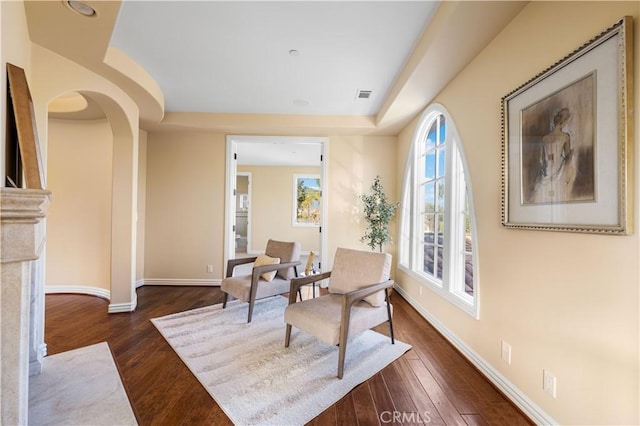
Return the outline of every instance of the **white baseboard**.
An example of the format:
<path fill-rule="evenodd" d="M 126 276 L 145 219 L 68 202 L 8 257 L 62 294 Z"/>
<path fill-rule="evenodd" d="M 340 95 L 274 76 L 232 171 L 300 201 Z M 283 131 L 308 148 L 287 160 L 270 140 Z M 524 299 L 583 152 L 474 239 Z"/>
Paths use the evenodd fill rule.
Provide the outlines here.
<path fill-rule="evenodd" d="M 110 291 L 102 288 L 83 286 L 45 286 L 45 294 L 60 294 L 64 293 L 81 294 L 96 296 L 110 301 Z M 129 303 L 110 303 L 108 307 L 108 313 L 133 312 L 137 306 L 137 295 L 134 294 L 134 300 Z"/>
<path fill-rule="evenodd" d="M 108 300 L 110 300 L 110 291 L 106 289 L 94 287 L 86 286 L 45 286 L 45 294 L 57 294 L 64 293 L 83 294 L 95 296 Z"/>
<path fill-rule="evenodd" d="M 137 306 L 137 293 L 133 292 L 133 299 L 131 302 L 119 303 L 111 303 L 108 308 L 108 313 L 129 313 L 134 312 Z"/>
<path fill-rule="evenodd" d="M 537 424 L 542 425 L 556 425 L 559 423 L 547 414 L 520 390 L 490 364 L 454 334 L 443 324 L 421 306 L 400 287 L 396 285 L 394 289 L 411 305 L 483 374 L 521 410 Z"/>
<path fill-rule="evenodd" d="M 115 303 L 109 304 L 108 311 L 108 313 L 129 313 L 135 311 L 135 309 L 137 305 L 137 299 L 136 301 L 129 303 Z"/>
<path fill-rule="evenodd" d="M 145 278 L 142 285 L 152 285 L 175 286 L 220 286 L 222 279 L 173 279 L 151 278 Z"/>

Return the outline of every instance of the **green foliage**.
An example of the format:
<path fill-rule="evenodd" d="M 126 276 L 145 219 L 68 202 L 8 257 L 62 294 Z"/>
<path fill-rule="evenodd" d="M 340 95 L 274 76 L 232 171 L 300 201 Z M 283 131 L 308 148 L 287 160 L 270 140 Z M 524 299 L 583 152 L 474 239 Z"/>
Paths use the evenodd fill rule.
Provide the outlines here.
<path fill-rule="evenodd" d="M 297 205 L 297 221 L 301 223 L 312 223 L 316 224 L 319 223 L 319 206 L 321 198 L 321 192 L 317 189 L 320 185 L 320 179 L 310 179 L 315 185 L 315 187 L 310 187 L 305 185 L 305 180 L 300 178 L 297 182 L 297 197 L 296 201 Z"/>
<path fill-rule="evenodd" d="M 361 239 L 362 242 L 366 242 L 369 247 L 373 250 L 379 248 L 380 253 L 384 244 L 390 241 L 389 225 L 400 203 L 389 203 L 380 182 L 380 176 L 376 176 L 372 185 L 370 194 L 364 194 L 359 197 L 363 200 L 365 218 L 367 222 L 367 229 Z"/>

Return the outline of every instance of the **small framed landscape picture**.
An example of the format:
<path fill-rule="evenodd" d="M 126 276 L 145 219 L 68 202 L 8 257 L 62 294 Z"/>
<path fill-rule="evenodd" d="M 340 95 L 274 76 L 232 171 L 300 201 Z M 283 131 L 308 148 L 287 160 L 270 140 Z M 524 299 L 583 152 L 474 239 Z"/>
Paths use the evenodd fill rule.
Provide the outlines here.
<path fill-rule="evenodd" d="M 630 17 L 625 17 L 578 49 L 502 99 L 503 130 L 502 153 L 503 174 L 502 191 L 502 225 L 509 228 L 618 234 L 631 233 L 631 179 L 632 119 L 630 109 L 632 105 L 632 22 Z"/>
<path fill-rule="evenodd" d="M 294 174 L 293 191 L 293 226 L 312 227 L 318 227 L 320 224 L 322 192 L 321 187 L 320 175 L 312 174 Z"/>

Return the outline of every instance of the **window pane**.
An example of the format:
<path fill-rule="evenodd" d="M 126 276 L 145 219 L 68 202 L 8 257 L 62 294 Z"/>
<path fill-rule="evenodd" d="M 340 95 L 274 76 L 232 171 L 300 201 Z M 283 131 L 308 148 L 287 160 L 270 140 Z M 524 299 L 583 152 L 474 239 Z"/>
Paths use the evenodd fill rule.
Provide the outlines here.
<path fill-rule="evenodd" d="M 423 272 L 433 276 L 434 274 L 434 251 L 435 249 L 433 245 L 425 244 L 424 247 L 424 257 Z M 430 235 L 433 236 L 433 234 Z"/>
<path fill-rule="evenodd" d="M 444 215 L 442 214 L 437 214 L 437 230 L 439 237 L 439 238 L 437 242 L 438 246 L 443 244 L 444 226 Z"/>
<path fill-rule="evenodd" d="M 440 120 L 439 135 L 438 144 L 442 144 L 445 142 L 446 136 L 446 130 L 445 117 L 441 114 L 439 122 Z"/>
<path fill-rule="evenodd" d="M 425 242 L 433 243 L 433 233 L 436 231 L 435 226 L 435 216 L 437 215 L 431 214 L 425 214 L 423 218 L 424 218 L 423 225 L 423 229 L 425 233 Z M 428 242 L 427 237 L 427 233 L 431 234 L 430 240 Z"/>
<path fill-rule="evenodd" d="M 438 210 L 439 212 L 443 212 L 445 208 L 445 183 L 444 179 L 439 179 L 437 182 L 437 202 Z"/>
<path fill-rule="evenodd" d="M 320 225 L 321 199 L 321 186 L 320 179 L 314 175 L 294 175 L 294 186 L 296 201 L 295 209 L 296 215 L 294 225 L 303 224 Z"/>
<path fill-rule="evenodd" d="M 425 157 L 425 170 L 424 177 L 427 179 L 434 179 L 436 174 L 436 151 L 430 151 Z"/>
<path fill-rule="evenodd" d="M 424 205 L 423 211 L 428 213 L 435 212 L 435 205 L 436 201 L 435 196 L 435 183 L 431 182 L 424 185 L 423 199 Z"/>
<path fill-rule="evenodd" d="M 442 280 L 443 276 L 443 269 L 442 254 L 442 250 L 440 247 L 437 251 L 437 278 L 441 280 Z"/>
<path fill-rule="evenodd" d="M 474 296 L 473 265 L 473 244 L 471 228 L 471 217 L 469 207 L 469 200 L 465 185 L 464 206 L 464 210 L 462 214 L 464 230 L 463 235 L 464 240 L 462 243 L 464 259 L 464 292 L 469 295 Z"/>
<path fill-rule="evenodd" d="M 442 178 L 445 174 L 446 156 L 446 151 L 445 146 L 443 146 L 438 149 L 438 165 L 437 176 Z"/>
<path fill-rule="evenodd" d="M 436 122 L 434 122 L 429 129 L 425 143 L 426 147 L 426 151 L 434 147 L 435 146 L 436 138 Z"/>
<path fill-rule="evenodd" d="M 470 242 L 471 236 L 471 217 L 469 211 L 465 211 L 463 214 L 464 218 L 464 233 L 466 237 Z M 466 249 L 464 250 L 468 251 L 471 251 L 471 245 L 467 245 Z"/>
<path fill-rule="evenodd" d="M 474 294 L 473 271 L 473 260 L 471 254 L 467 254 L 465 257 L 465 287 L 464 289 L 466 294 L 472 295 Z"/>

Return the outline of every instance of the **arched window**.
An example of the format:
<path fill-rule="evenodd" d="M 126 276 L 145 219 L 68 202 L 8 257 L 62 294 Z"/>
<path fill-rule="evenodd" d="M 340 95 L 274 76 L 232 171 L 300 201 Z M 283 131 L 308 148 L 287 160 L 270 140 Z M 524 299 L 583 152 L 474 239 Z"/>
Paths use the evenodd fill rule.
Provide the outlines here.
<path fill-rule="evenodd" d="M 466 178 L 466 167 L 457 132 L 450 116 L 442 105 L 434 104 L 425 111 L 415 133 L 407 164 L 404 185 L 400 229 L 399 266 L 420 282 L 430 287 L 472 315 L 477 318 L 477 298 L 478 288 L 474 218 L 468 182 Z"/>

